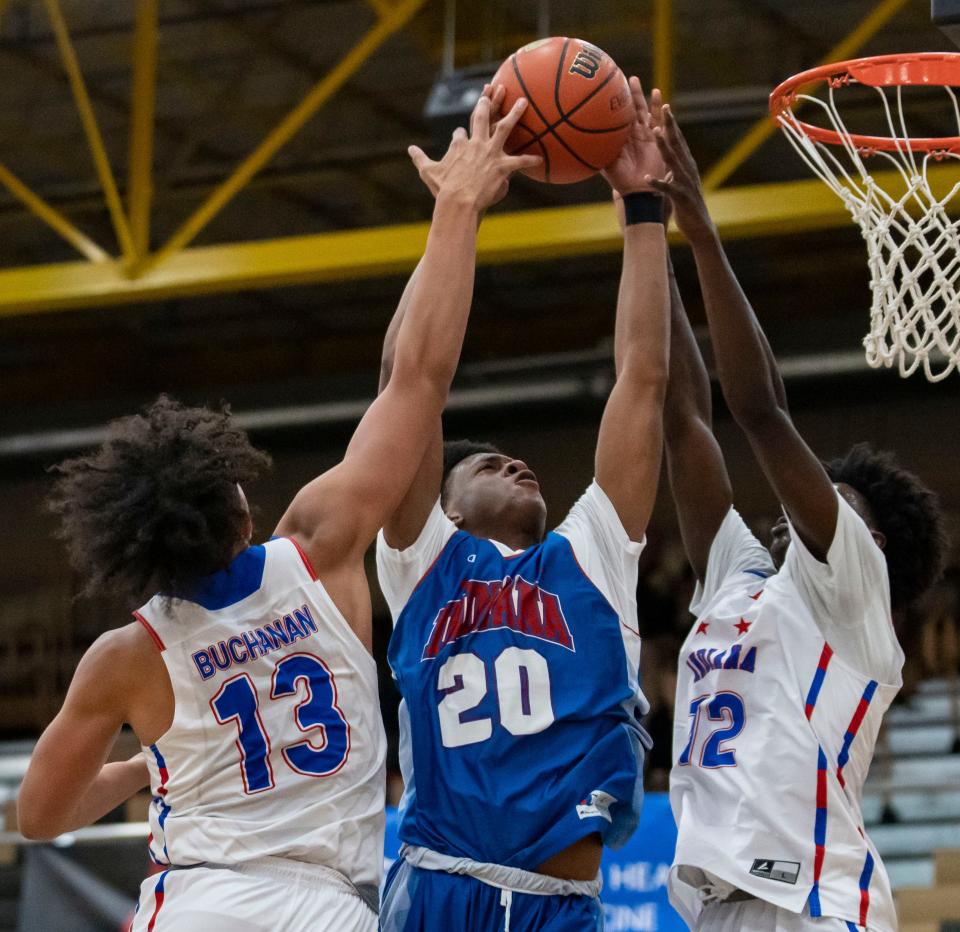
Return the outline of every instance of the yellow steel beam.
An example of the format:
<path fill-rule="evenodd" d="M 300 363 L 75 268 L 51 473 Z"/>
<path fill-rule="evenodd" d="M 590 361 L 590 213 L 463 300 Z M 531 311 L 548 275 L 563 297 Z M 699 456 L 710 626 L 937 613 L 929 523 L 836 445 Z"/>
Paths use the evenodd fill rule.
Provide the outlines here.
<path fill-rule="evenodd" d="M 153 191 L 152 172 L 158 36 L 158 0 L 137 0 L 136 19 L 133 48 L 133 70 L 128 182 L 128 213 L 135 257 L 144 257 L 149 249 L 151 204 Z"/>
<path fill-rule="evenodd" d="M 113 260 L 97 265 L 80 262 L 0 271 L 0 316 L 190 296 L 210 293 L 375 277 L 406 272 L 418 262 L 426 240 L 428 224 L 418 223 L 255 242 L 188 248 L 134 280 L 125 275 L 122 261 Z M 479 234 L 478 261 L 484 264 L 499 264 L 619 251 L 621 240 L 609 202 L 587 205 L 498 214 L 486 218 Z M 725 239 L 778 235 L 847 225 L 851 221 L 840 200 L 817 179 L 727 188 L 707 194 L 710 211 Z M 960 167 L 944 163 L 929 169 L 930 184 L 946 190 L 960 181 Z M 877 173 L 877 183 L 892 188 L 903 181 L 898 173 Z"/>
<path fill-rule="evenodd" d="M 100 262 L 108 258 L 107 253 L 88 237 L 74 226 L 65 216 L 37 195 L 21 181 L 4 165 L 0 163 L 0 183 L 29 210 L 37 216 L 92 262 Z"/>
<path fill-rule="evenodd" d="M 707 190 L 719 187 L 777 130 L 779 126 L 766 114 L 758 120 L 738 143 L 705 173 L 702 184 Z M 901 9 L 905 6 L 908 0 L 883 0 L 860 22 L 856 28 L 826 54 L 819 64 L 825 64 L 844 60 L 854 55 Z"/>
<path fill-rule="evenodd" d="M 391 6 L 388 0 L 366 0 L 367 3 L 376 14 L 379 17 L 384 17 L 390 12 Z"/>
<path fill-rule="evenodd" d="M 154 255 L 139 271 L 143 274 L 170 258 L 194 239 L 207 224 L 311 117 L 315 114 L 387 39 L 407 22 L 426 0 L 400 0 L 341 60 L 267 136 L 260 144 L 208 198 L 204 203 Z"/>
<path fill-rule="evenodd" d="M 90 99 L 58 0 L 44 0 L 62 61 L 68 76 L 76 104 L 105 197 L 116 234 L 124 255 L 130 261 L 133 256 L 133 243 L 116 184 Z"/>
<path fill-rule="evenodd" d="M 653 37 L 653 86 L 660 89 L 665 100 L 671 100 L 673 96 L 673 17 L 672 0 L 654 0 Z"/>

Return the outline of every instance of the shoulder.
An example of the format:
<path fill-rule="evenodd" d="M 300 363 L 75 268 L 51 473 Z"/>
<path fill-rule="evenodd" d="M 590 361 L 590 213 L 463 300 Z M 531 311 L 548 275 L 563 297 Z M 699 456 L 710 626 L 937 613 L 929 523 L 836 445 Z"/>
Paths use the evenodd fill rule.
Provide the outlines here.
<path fill-rule="evenodd" d="M 145 628 L 137 622 L 132 622 L 119 628 L 108 631 L 98 637 L 82 657 L 75 674 L 71 690 L 75 692 L 79 690 L 93 699 L 103 699 L 112 698 L 123 704 L 132 692 L 136 692 L 144 681 L 146 675 L 159 664 L 163 664 L 158 648 Z"/>

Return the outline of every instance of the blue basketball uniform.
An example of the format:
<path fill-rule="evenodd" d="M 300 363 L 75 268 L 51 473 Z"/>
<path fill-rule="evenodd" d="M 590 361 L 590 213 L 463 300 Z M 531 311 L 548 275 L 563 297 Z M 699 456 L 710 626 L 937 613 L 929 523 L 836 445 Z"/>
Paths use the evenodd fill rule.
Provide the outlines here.
<path fill-rule="evenodd" d="M 453 930 L 488 930 L 492 932 L 603 932 L 603 911 L 599 898 L 587 896 L 551 896 L 517 893 L 511 895 L 508 913 L 504 891 L 472 877 L 419 868 L 400 858 L 392 865 L 386 880 L 387 895 L 381 915 L 380 932 L 417 932 L 434 929 Z"/>
<path fill-rule="evenodd" d="M 520 552 L 456 529 L 436 505 L 417 541 L 403 552 L 390 549 L 381 534 L 377 554 L 379 578 L 396 623 L 388 656 L 400 693 L 401 766 L 406 788 L 400 807 L 400 842 L 445 855 L 529 871 L 585 836 L 597 832 L 608 846 L 620 847 L 635 830 L 642 801 L 642 750 L 650 741 L 638 721 L 648 708 L 639 686 L 639 640 L 635 596 L 638 557 L 643 545 L 630 541 L 611 502 L 594 481 L 561 525 L 539 544 Z M 472 878 L 448 876 L 442 879 L 421 879 L 408 894 L 445 882 L 466 890 Z M 464 928 L 448 913 L 436 919 L 445 928 Z"/>

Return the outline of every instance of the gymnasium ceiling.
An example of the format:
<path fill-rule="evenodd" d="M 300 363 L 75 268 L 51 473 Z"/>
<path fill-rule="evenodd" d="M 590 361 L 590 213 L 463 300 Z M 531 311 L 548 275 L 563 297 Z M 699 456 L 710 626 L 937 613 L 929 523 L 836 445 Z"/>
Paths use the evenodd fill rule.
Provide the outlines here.
<path fill-rule="evenodd" d="M 230 399 L 242 410 L 368 398 L 373 391 L 381 335 L 404 282 L 395 274 L 277 288 L 260 287 L 199 297 L 165 296 L 162 300 L 18 314 L 16 289 L 0 297 L 9 312 L 0 316 L 0 437 L 90 425 L 131 409 L 164 389 L 192 401 Z M 588 37 L 649 84 L 654 66 L 654 10 L 670 11 L 672 54 L 655 65 L 672 82 L 675 107 L 705 174 L 764 115 L 768 91 L 787 75 L 815 64 L 881 6 L 891 15 L 855 54 L 953 49 L 930 23 L 927 0 L 656 0 L 457 0 L 455 61 L 458 68 L 497 60 L 538 34 L 538 20 L 548 8 L 550 33 Z M 149 247 L 157 250 L 339 60 L 397 0 L 160 0 Z M 432 145 L 422 106 L 444 62 L 444 0 L 428 0 L 194 237 L 191 248 L 424 222 L 432 203 L 405 157 L 408 144 Z M 51 27 L 50 7 L 62 10 L 122 200 L 129 199 L 132 64 L 138 3 L 114 0 L 0 0 L 0 163 L 77 229 L 113 256 L 121 250 Z M 571 364 L 574 350 L 590 365 L 607 353 L 620 259 L 614 252 L 484 266 L 478 274 L 477 306 L 464 358 L 472 384 Z M 858 351 L 869 301 L 864 251 L 857 232 L 836 216 L 819 230 L 793 231 L 791 224 L 730 243 L 735 265 L 783 355 Z M 77 251 L 8 193 L 0 188 L 0 270 L 81 261 Z M 809 177 L 779 135 L 770 138 L 723 182 L 727 189 Z M 609 194 L 600 179 L 569 187 L 544 186 L 519 178 L 499 213 L 602 202 Z M 680 247 L 674 257 L 695 318 L 701 317 L 689 254 Z M 497 372 L 496 359 L 524 359 Z"/>

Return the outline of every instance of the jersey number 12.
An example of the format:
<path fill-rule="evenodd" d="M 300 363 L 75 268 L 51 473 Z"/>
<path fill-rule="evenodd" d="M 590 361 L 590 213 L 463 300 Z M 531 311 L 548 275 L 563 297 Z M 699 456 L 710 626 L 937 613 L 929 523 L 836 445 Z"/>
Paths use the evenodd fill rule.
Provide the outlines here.
<path fill-rule="evenodd" d="M 707 769 L 736 766 L 735 750 L 721 745 L 739 736 L 745 724 L 745 713 L 743 700 L 738 694 L 731 692 L 721 692 L 712 697 L 708 695 L 698 697 L 691 702 L 690 707 L 691 727 L 688 741 L 678 760 L 678 765 L 685 766 L 690 765 L 704 709 L 706 710 L 708 721 L 724 723 L 726 727 L 715 728 L 709 732 L 701 748 L 699 765 Z"/>

